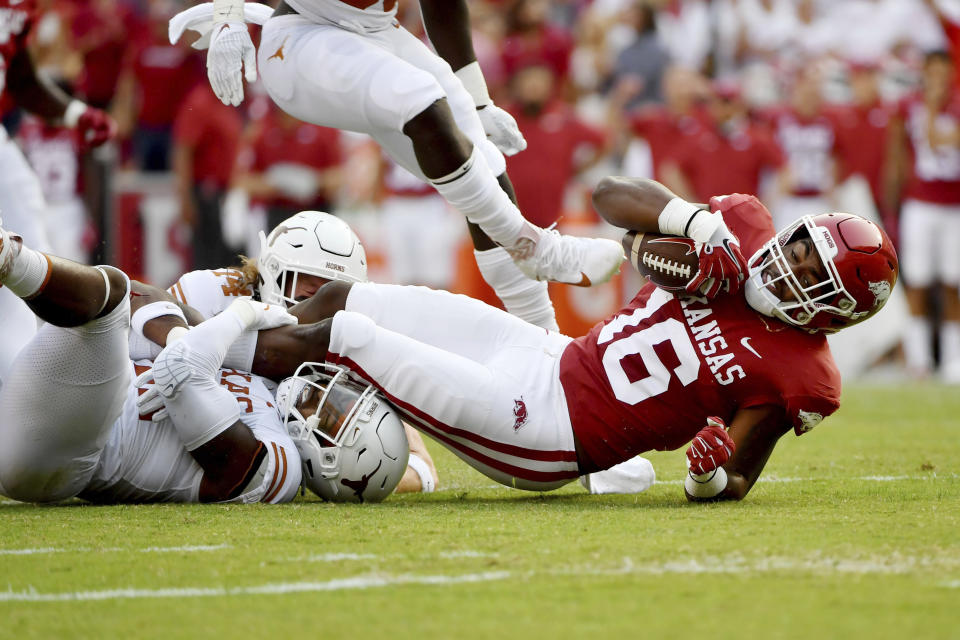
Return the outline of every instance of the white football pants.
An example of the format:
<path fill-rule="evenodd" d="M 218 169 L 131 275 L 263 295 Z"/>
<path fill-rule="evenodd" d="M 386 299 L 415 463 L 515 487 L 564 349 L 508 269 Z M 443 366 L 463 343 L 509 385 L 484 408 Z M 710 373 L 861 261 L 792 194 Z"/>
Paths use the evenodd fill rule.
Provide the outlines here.
<path fill-rule="evenodd" d="M 258 56 L 258 66 L 269 95 L 280 108 L 298 119 L 318 125 L 369 134 L 399 164 L 416 176 L 425 179 L 416 160 L 411 141 L 402 131 L 406 123 L 436 101 L 446 96 L 458 127 L 482 152 L 494 175 L 498 176 L 505 171 L 505 161 L 502 154 L 486 137 L 471 97 L 445 61 L 429 50 L 427 46 L 399 25 L 378 31 L 359 33 L 329 24 L 318 24 L 296 13 L 271 18 L 263 27 Z"/>
<path fill-rule="evenodd" d="M 509 487 L 538 491 L 556 489 L 579 476 L 572 428 L 559 375 L 560 358 L 571 338 L 531 325 L 503 311 L 467 297 L 421 287 L 361 283 L 353 285 L 344 310 L 336 314 L 333 321 L 328 359 L 348 367 L 379 388 L 404 416 L 405 421 L 436 440 L 480 472 Z"/>
<path fill-rule="evenodd" d="M 45 324 L 21 351 L 13 363 L 8 380 L 0 392 L 0 493 L 14 499 L 32 502 L 54 502 L 74 496 L 84 488 L 94 473 L 110 429 L 121 413 L 131 381 L 133 365 L 128 356 L 128 336 L 130 316 L 129 294 L 110 314 L 77 327 L 65 328 Z"/>

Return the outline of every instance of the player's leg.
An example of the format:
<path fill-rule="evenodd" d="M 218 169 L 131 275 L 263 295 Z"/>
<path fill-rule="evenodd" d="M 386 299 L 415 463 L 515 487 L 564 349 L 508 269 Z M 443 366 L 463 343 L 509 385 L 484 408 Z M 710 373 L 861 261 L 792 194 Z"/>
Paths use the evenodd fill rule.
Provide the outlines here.
<path fill-rule="evenodd" d="M 272 99 L 291 115 L 317 124 L 364 132 L 373 136 L 397 162 L 415 174 L 427 177 L 450 204 L 479 226 L 499 245 L 508 248 L 520 267 L 531 277 L 582 284 L 598 283 L 610 278 L 623 260 L 620 244 L 607 240 L 565 237 L 530 225 L 500 187 L 482 151 L 459 129 L 437 78 L 398 57 L 393 39 L 404 30 L 394 29 L 363 36 L 334 27 L 312 24 L 297 16 L 287 15 L 272 19 L 264 27 L 259 66 Z M 403 47 L 412 47 L 415 37 L 403 41 Z M 282 58 L 275 53 L 284 49 Z"/>
<path fill-rule="evenodd" d="M 901 216 L 901 230 L 900 263 L 902 277 L 910 312 L 910 316 L 903 340 L 904 353 L 907 367 L 913 375 L 924 376 L 931 374 L 933 364 L 931 312 L 929 305 L 929 287 L 933 285 L 935 260 L 934 244 L 942 232 L 937 227 L 937 217 L 932 205 L 909 199 L 904 205 Z"/>
<path fill-rule="evenodd" d="M 344 298 L 338 290 L 339 285 L 327 285 L 317 294 L 341 298 L 343 310 L 359 313 L 370 318 L 379 326 L 448 352 L 483 364 L 496 356 L 499 349 L 539 343 L 548 332 L 542 328 L 535 326 L 486 303 L 466 296 L 428 288 L 372 283 L 355 283 Z"/>
<path fill-rule="evenodd" d="M 16 229 L 33 248 L 48 251 L 49 245 L 42 223 L 45 207 L 44 200 L 39 182 L 19 148 L 7 135 L 6 131 L 0 125 L 0 214 L 8 228 Z M 0 335 L 0 385 L 4 380 L 16 354 L 36 334 L 37 326 L 34 315 L 18 297 L 5 289 L 0 289 L 0 316 L 5 326 Z"/>
<path fill-rule="evenodd" d="M 327 360 L 347 366 L 379 388 L 404 415 L 406 422 L 434 438 L 479 471 L 508 486 L 531 490 L 551 490 L 569 482 L 579 475 L 572 430 L 556 370 L 567 338 L 541 331 L 537 341 L 509 348 L 492 348 L 486 365 L 380 327 L 366 316 L 345 310 L 322 324 L 330 327 Z"/>
<path fill-rule="evenodd" d="M 129 324 L 129 282 L 123 273 L 111 267 L 90 267 L 46 256 L 21 245 L 8 233 L 0 229 L 0 282 L 17 294 L 32 296 L 31 305 L 44 313 L 48 322 L 18 355 L 0 395 L 0 487 L 2 493 L 16 499 L 42 502 L 62 500 L 77 494 L 94 473 L 109 429 L 120 415 L 129 391 L 132 365 L 127 354 L 127 336 Z M 56 295 L 63 295 L 64 308 L 57 308 Z M 68 326 L 55 326 L 54 320 Z"/>

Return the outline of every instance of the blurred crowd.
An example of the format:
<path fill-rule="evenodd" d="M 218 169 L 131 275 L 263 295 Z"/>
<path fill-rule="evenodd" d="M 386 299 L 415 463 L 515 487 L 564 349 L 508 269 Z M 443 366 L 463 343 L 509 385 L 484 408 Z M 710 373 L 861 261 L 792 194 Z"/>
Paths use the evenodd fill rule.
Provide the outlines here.
<path fill-rule="evenodd" d="M 470 0 L 475 49 L 494 100 L 514 115 L 530 146 L 506 162 L 523 213 L 537 225 L 599 225 L 589 206 L 590 188 L 603 174 L 655 177 L 692 202 L 732 192 L 756 193 L 768 204 L 779 227 L 803 214 L 847 209 L 879 221 L 907 254 L 960 253 L 960 237 L 931 249 L 920 234 L 901 233 L 901 213 L 910 201 L 960 209 L 960 105 L 954 97 L 960 37 L 960 5 L 947 0 Z M 257 233 L 301 209 L 321 209 L 347 217 L 367 244 L 373 278 L 455 289 L 490 300 L 473 274 L 465 225 L 431 189 L 391 163 L 364 137 L 299 122 L 275 108 L 258 85 L 251 86 L 240 109 L 221 105 L 206 84 L 203 53 L 167 40 L 167 19 L 192 3 L 173 0 L 41 0 L 42 14 L 31 44 L 38 64 L 68 90 L 114 115 L 120 127 L 119 141 L 82 156 L 70 134 L 3 105 L 4 123 L 17 137 L 42 181 L 50 207 L 49 228 L 58 253 L 86 262 L 104 259 L 164 286 L 182 270 L 236 264 L 236 255 L 258 253 Z M 908 372 L 922 378 L 939 368 L 946 378 L 960 382 L 960 266 L 930 267 L 909 256 L 902 321 L 894 330 Z M 623 299 L 619 291 L 586 312 L 575 299 L 568 304 L 587 324 L 608 314 Z M 399 19 L 412 32 L 424 37 L 416 1 L 402 0 Z"/>

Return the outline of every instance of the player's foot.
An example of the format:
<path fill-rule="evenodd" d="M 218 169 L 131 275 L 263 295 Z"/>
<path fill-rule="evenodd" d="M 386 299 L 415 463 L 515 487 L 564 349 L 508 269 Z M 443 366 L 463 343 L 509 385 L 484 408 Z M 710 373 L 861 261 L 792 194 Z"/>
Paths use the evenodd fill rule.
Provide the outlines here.
<path fill-rule="evenodd" d="M 22 238 L 2 228 L 2 219 L 0 219 L 0 282 L 2 282 L 10 272 L 13 266 L 14 259 L 19 255 L 22 244 Z"/>
<path fill-rule="evenodd" d="M 536 239 L 523 236 L 507 250 L 519 268 L 531 279 L 553 281 L 582 286 L 590 286 L 606 282 L 618 271 L 625 257 L 621 244 L 612 240 L 562 235 L 553 229 L 540 229 Z"/>

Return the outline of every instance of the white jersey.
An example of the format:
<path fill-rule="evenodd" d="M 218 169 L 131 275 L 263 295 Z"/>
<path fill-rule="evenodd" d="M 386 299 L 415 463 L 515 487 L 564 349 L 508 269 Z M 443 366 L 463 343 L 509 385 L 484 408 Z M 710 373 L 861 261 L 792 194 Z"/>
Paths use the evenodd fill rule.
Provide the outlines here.
<path fill-rule="evenodd" d="M 202 314 L 204 318 L 210 318 L 226 309 L 233 301 L 242 296 L 254 296 L 253 286 L 243 286 L 243 274 L 237 269 L 225 268 L 213 270 L 199 270 L 186 273 L 176 282 L 168 288 L 168 292 L 180 302 L 193 308 Z"/>
<path fill-rule="evenodd" d="M 138 415 L 136 397 L 146 389 L 130 385 L 121 415 L 108 434 L 96 472 L 79 497 L 96 503 L 198 502 L 202 470 L 185 448 L 169 418 L 154 423 L 149 416 Z M 301 481 L 301 462 L 297 451 L 281 421 L 272 395 L 261 377 L 230 369 L 220 369 L 220 383 L 234 395 L 241 408 L 241 419 L 266 448 L 269 462 L 262 489 L 258 494 L 259 501 L 269 503 L 289 502 L 295 497 Z M 135 366 L 137 376 L 150 366 L 150 361 L 139 361 Z"/>

